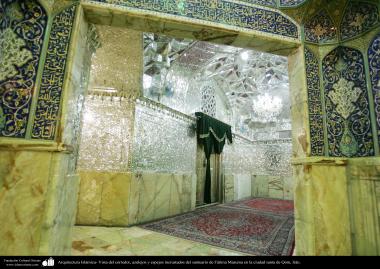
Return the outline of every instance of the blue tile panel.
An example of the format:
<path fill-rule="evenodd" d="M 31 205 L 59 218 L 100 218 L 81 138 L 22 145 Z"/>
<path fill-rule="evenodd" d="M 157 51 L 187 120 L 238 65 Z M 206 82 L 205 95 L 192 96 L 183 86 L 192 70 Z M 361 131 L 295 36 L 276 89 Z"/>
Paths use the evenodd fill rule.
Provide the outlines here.
<path fill-rule="evenodd" d="M 376 116 L 377 128 L 379 139 L 379 144 L 380 142 L 380 34 L 378 34 L 374 39 L 370 45 L 368 52 L 369 66 L 371 81 L 372 88 L 372 92 L 374 99 L 374 105 Z"/>
<path fill-rule="evenodd" d="M 322 10 L 314 16 L 305 24 L 305 40 L 309 42 L 316 43 L 322 43 L 333 42 L 337 41 L 337 37 L 336 28 L 333 23 L 331 18 L 325 10 Z"/>
<path fill-rule="evenodd" d="M 344 40 L 355 37 L 379 25 L 380 25 L 379 15 L 379 11 L 377 5 L 366 2 L 362 2 L 350 1 L 347 6 L 341 23 L 340 28 L 341 39 Z"/>
<path fill-rule="evenodd" d="M 317 58 L 314 55 L 309 49 L 305 47 L 305 53 L 306 73 L 308 96 L 308 100 L 309 118 L 310 128 L 311 150 L 311 156 L 324 156 L 324 136 L 323 113 L 320 87 L 319 70 L 319 66 Z"/>
<path fill-rule="evenodd" d="M 343 47 L 338 47 L 328 54 L 323 60 L 322 64 L 324 88 L 325 92 L 325 102 L 327 123 L 328 143 L 329 156 L 336 157 L 362 157 L 374 155 L 374 145 L 373 141 L 368 97 L 363 56 L 360 51 L 351 48 Z"/>
<path fill-rule="evenodd" d="M 231 2 L 223 0 L 214 1 L 194 0 L 165 0 L 161 1 L 155 0 L 93 0 L 94 3 L 106 3 L 123 7 L 132 8 L 163 13 L 180 16 L 188 18 L 195 19 L 239 27 L 292 38 L 298 38 L 298 30 L 297 25 L 281 14 L 273 11 L 250 6 L 240 3 Z"/>
<path fill-rule="evenodd" d="M 40 90 L 38 95 L 38 99 L 32 131 L 32 138 L 37 139 L 53 140 L 56 134 L 60 108 L 63 84 L 64 84 L 65 72 L 72 29 L 74 21 L 76 6 L 71 6 L 54 17 L 51 30 L 46 59 L 43 72 Z"/>
<path fill-rule="evenodd" d="M 2 0 L 0 3 L 0 136 L 8 137 L 21 138 L 25 137 L 33 94 L 35 86 L 40 56 L 43 44 L 47 22 L 47 15 L 44 9 L 35 1 Z"/>

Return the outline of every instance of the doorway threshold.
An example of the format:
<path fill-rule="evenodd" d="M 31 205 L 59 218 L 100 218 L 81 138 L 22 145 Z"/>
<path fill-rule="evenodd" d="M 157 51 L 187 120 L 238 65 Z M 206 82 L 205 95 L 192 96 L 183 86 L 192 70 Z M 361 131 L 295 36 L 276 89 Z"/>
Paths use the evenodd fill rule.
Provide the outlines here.
<path fill-rule="evenodd" d="M 220 204 L 219 202 L 214 202 L 216 203 L 205 204 L 197 206 L 196 205 L 196 209 L 202 208 L 206 207 L 213 206 Z"/>

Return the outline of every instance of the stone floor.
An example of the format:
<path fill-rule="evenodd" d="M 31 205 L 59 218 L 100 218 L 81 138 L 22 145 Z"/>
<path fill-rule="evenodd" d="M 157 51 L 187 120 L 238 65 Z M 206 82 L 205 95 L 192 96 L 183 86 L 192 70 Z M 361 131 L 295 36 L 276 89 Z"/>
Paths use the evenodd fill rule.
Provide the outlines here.
<path fill-rule="evenodd" d="M 109 255 L 132 256 L 241 256 L 246 254 L 205 244 L 170 236 L 150 231 L 137 227 L 124 228 L 116 227 L 75 226 L 73 234 L 72 255 L 83 256 L 105 256 Z"/>

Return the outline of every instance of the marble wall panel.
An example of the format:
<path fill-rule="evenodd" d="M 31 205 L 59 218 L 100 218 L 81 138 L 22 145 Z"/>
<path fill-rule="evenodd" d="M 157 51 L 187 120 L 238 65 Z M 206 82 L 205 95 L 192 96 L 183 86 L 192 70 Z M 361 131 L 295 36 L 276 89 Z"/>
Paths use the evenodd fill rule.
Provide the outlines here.
<path fill-rule="evenodd" d="M 52 153 L 44 152 L 42 153 L 17 151 L 0 151 L 0 222 L 2 226 L 0 230 L 0 255 L 39 255 L 40 241 L 44 219 L 44 213 L 46 209 L 46 198 L 50 173 L 50 166 L 52 159 Z"/>
<path fill-rule="evenodd" d="M 76 224 L 85 225 L 89 225 L 99 223 L 100 218 L 101 206 L 101 195 L 103 187 L 103 179 L 105 176 L 104 174 L 94 173 L 89 173 L 80 172 L 80 188 L 78 200 L 78 207 L 77 211 Z"/>
<path fill-rule="evenodd" d="M 295 209 L 296 231 L 297 255 L 352 255 L 351 238 L 351 232 L 349 212 L 349 205 L 346 174 L 346 166 L 304 164 L 295 166 L 296 185 L 295 190 Z"/>
<path fill-rule="evenodd" d="M 195 191 L 196 175 L 189 173 L 184 174 L 156 173 L 134 173 L 131 182 L 131 190 L 129 204 L 129 225 L 137 224 L 175 215 L 193 210 L 195 207 Z"/>
<path fill-rule="evenodd" d="M 78 208 L 76 224 L 87 225 L 121 226 L 127 226 L 128 224 L 129 199 L 130 191 L 131 174 L 127 173 L 95 172 L 90 172 L 84 171 L 79 173 L 81 179 L 78 203 Z"/>
<path fill-rule="evenodd" d="M 284 189 L 283 187 L 284 199 L 287 200 L 293 200 L 294 198 L 294 188 L 293 183 L 294 185 L 293 178 L 294 177 L 283 177 L 283 183 Z"/>
<path fill-rule="evenodd" d="M 171 175 L 167 176 L 159 175 L 157 179 L 156 180 L 155 192 L 154 211 L 154 219 L 159 219 L 167 216 L 170 215 L 170 207 L 172 187 L 175 175 L 171 176 Z M 187 184 L 186 183 L 181 175 L 180 178 L 183 183 L 182 187 L 183 187 Z M 190 197 L 186 197 L 187 198 L 190 202 Z"/>
<path fill-rule="evenodd" d="M 348 172 L 350 203 L 351 223 L 353 238 L 352 236 L 353 255 L 380 255 L 380 216 L 379 212 L 380 196 L 379 188 L 380 184 L 380 164 L 379 160 L 373 159 L 371 161 L 363 159 L 363 160 L 355 159 L 357 160 L 350 160 L 347 167 Z"/>
<path fill-rule="evenodd" d="M 101 205 L 100 216 L 101 224 L 108 226 L 124 226 L 128 224 L 129 192 L 130 194 L 130 181 L 131 175 L 127 173 L 122 174 L 118 174 L 110 175 L 109 180 L 103 182 L 103 187 L 101 197 Z"/>
<path fill-rule="evenodd" d="M 224 198 L 225 202 L 232 202 L 234 199 L 234 179 L 233 175 L 224 175 Z"/>
<path fill-rule="evenodd" d="M 284 199 L 284 185 L 283 178 L 282 178 L 278 176 L 272 176 L 268 177 L 268 197 L 273 198 L 280 199 Z"/>
<path fill-rule="evenodd" d="M 251 175 L 249 174 L 235 174 L 234 177 L 234 190 L 235 192 L 234 196 L 235 200 L 239 200 L 250 197 L 251 195 Z"/>
<path fill-rule="evenodd" d="M 169 211 L 170 215 L 174 215 L 180 213 L 178 212 L 183 212 L 186 210 L 182 207 L 181 198 L 183 195 L 183 183 L 182 177 L 172 175 L 171 190 L 170 195 L 170 207 Z"/>
<path fill-rule="evenodd" d="M 311 183 L 312 179 L 309 173 L 310 166 L 302 165 L 294 166 L 294 180 L 295 188 L 294 186 L 295 220 L 295 237 L 297 245 L 296 250 L 296 255 L 303 256 L 311 255 L 315 255 L 315 228 L 314 230 L 315 222 L 313 206 L 312 188 Z"/>
<path fill-rule="evenodd" d="M 71 157 L 70 154 L 52 153 L 52 160 L 49 181 L 46 198 L 46 209 L 44 215 L 44 221 L 42 225 L 41 241 L 40 244 L 39 255 L 70 255 L 71 251 L 71 237 L 73 225 L 74 226 L 77 207 L 77 196 L 79 189 L 79 176 L 69 173 L 70 161 Z"/>

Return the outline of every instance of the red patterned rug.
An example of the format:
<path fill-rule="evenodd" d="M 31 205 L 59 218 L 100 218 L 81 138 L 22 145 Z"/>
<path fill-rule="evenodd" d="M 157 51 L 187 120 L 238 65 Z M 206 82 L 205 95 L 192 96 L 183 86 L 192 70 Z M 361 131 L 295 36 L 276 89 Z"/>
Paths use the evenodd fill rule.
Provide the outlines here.
<path fill-rule="evenodd" d="M 227 204 L 200 209 L 178 216 L 146 224 L 141 226 L 143 228 L 187 239 L 238 251 L 253 255 L 266 256 L 270 256 L 291 255 L 294 243 L 294 219 L 292 211 L 285 214 L 282 212 L 278 213 L 271 207 L 264 206 L 265 211 L 261 211 L 257 209 L 258 205 L 251 201 L 257 200 L 255 198 L 237 203 Z M 263 200 L 259 203 L 263 208 Z M 277 207 L 282 208 L 279 204 Z"/>
<path fill-rule="evenodd" d="M 256 211 L 263 212 L 269 212 L 277 214 L 280 214 L 293 215 L 294 209 L 294 202 L 290 200 L 284 200 L 265 198 L 253 198 L 255 199 L 251 199 L 234 202 L 222 205 L 228 207 L 249 208 Z"/>

